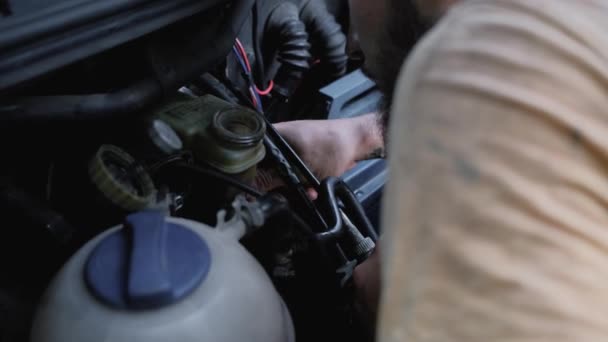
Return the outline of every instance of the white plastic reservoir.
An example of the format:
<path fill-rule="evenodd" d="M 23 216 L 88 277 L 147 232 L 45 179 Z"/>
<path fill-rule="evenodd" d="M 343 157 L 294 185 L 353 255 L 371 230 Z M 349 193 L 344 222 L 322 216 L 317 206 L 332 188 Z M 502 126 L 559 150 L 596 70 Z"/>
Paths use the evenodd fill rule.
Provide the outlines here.
<path fill-rule="evenodd" d="M 283 302 L 263 268 L 238 242 L 244 227 L 242 222 L 234 220 L 214 228 L 193 221 L 166 217 L 160 212 L 141 212 L 127 217 L 125 224 L 111 229 L 91 240 L 74 255 L 56 276 L 41 301 L 32 329 L 31 342 L 242 342 L 294 342 L 294 335 L 291 318 Z"/>

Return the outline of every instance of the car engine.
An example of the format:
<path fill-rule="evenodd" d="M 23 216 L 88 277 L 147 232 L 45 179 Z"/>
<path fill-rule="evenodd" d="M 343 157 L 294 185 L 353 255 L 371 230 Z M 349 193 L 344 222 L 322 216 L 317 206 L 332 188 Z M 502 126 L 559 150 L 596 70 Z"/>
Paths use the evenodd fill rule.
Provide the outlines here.
<path fill-rule="evenodd" d="M 339 0 L 102 0 L 0 0 L 0 148 L 3 162 L 0 171 L 0 210 L 5 222 L 0 245 L 0 341 L 27 341 L 42 297 L 59 270 L 87 243 L 136 213 L 151 212 L 217 229 L 231 218 L 247 226 L 239 241 L 263 268 L 290 313 L 297 341 L 369 341 L 374 333 L 356 316 L 351 271 L 372 253 L 377 238 L 380 195 L 387 175 L 384 160 L 366 160 L 340 178 L 318 179 L 272 125 L 280 121 L 353 117 L 379 109 L 382 99 L 374 83 L 361 72 L 363 61 L 348 30 L 348 1 Z M 285 186 L 269 190 L 265 185 L 278 176 Z M 307 195 L 307 188 L 315 188 L 320 197 L 313 202 Z"/>

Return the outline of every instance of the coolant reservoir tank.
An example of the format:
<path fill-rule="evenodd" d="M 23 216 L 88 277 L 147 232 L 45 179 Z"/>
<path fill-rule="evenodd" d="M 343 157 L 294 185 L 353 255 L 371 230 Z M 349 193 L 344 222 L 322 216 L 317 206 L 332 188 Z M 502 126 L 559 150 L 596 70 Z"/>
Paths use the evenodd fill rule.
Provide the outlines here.
<path fill-rule="evenodd" d="M 294 342 L 292 321 L 284 304 L 264 270 L 254 258 L 239 244 L 238 239 L 245 228 L 241 220 L 221 221 L 215 229 L 197 222 L 175 218 L 167 218 L 159 212 L 140 212 L 127 217 L 124 224 L 106 231 L 89 242 L 72 257 L 55 278 L 42 299 L 33 324 L 31 338 L 32 342 L 94 342 L 98 341 L 127 342 L 244 342 Z"/>

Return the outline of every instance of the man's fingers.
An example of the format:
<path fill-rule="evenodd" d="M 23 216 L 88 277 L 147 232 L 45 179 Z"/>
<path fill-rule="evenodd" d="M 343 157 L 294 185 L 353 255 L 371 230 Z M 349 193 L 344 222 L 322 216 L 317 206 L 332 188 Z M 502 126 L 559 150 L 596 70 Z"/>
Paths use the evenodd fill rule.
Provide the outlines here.
<path fill-rule="evenodd" d="M 263 192 L 267 192 L 277 188 L 285 185 L 281 178 L 273 171 L 275 170 L 267 169 L 258 169 L 256 177 L 254 183 L 254 187 L 259 190 Z"/>
<path fill-rule="evenodd" d="M 258 170 L 253 186 L 257 189 L 263 192 L 267 192 L 286 185 L 282 179 L 277 174 L 274 170 L 268 169 L 258 169 Z M 317 199 L 318 195 L 317 191 L 313 188 L 307 188 L 306 191 L 308 198 L 313 201 Z"/>
<path fill-rule="evenodd" d="M 316 190 L 312 188 L 308 188 L 307 190 L 307 194 L 310 200 L 314 201 L 315 200 L 318 198 L 318 194 Z"/>

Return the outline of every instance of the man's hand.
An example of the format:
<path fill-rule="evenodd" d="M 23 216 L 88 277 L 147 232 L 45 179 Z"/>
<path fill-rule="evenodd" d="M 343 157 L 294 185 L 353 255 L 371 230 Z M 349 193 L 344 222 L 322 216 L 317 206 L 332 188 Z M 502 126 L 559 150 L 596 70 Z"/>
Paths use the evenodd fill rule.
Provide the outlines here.
<path fill-rule="evenodd" d="M 384 152 L 382 134 L 375 114 L 368 114 L 355 118 L 328 120 L 311 120 L 286 122 L 275 124 L 276 129 L 292 146 L 311 170 L 321 179 L 333 176 L 339 176 L 354 166 L 357 161 L 383 156 Z"/>
<path fill-rule="evenodd" d="M 278 123 L 274 125 L 282 137 L 286 139 L 316 176 L 322 180 L 331 176 L 337 177 L 354 166 L 357 161 L 376 158 L 384 157 L 384 142 L 377 115 L 373 113 L 353 118 L 330 120 L 313 120 L 295 121 Z M 260 190 L 269 191 L 283 184 L 275 170 L 259 169 L 254 185 Z M 309 196 L 313 201 L 318 196 L 314 189 L 309 189 Z"/>

